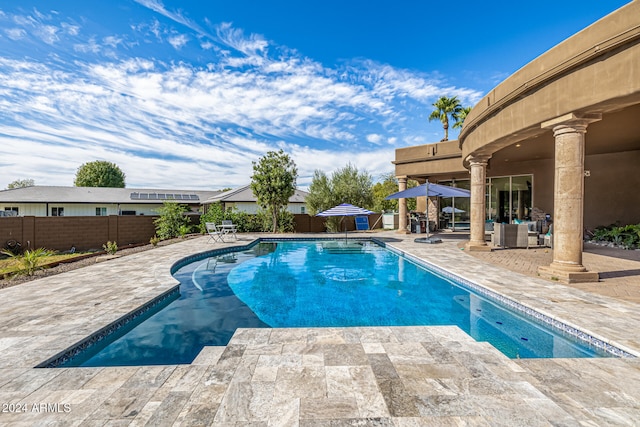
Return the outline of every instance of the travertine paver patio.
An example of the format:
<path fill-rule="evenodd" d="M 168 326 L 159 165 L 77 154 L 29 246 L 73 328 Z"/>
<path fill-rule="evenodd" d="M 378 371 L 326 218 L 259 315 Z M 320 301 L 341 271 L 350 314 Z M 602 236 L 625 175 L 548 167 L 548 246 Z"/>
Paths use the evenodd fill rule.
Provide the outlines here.
<path fill-rule="evenodd" d="M 181 257 L 223 245 L 210 243 L 203 237 L 0 290 L 0 385 L 0 425 L 186 425 L 257 426 L 280 425 L 385 425 L 402 426 L 425 425 L 636 425 L 640 417 L 640 359 L 564 359 L 510 360 L 486 343 L 478 343 L 455 327 L 407 327 L 238 330 L 227 347 L 206 347 L 192 365 L 94 368 L 37 369 L 33 367 L 176 285 L 168 268 Z M 575 289 L 502 269 L 461 252 L 454 240 L 438 245 L 415 244 L 412 236 L 400 236 L 390 232 L 374 234 L 400 250 L 425 259 L 448 270 L 619 345 L 636 354 L 640 353 L 640 305 Z M 244 235 L 238 244 L 246 244 L 255 237 Z"/>
<path fill-rule="evenodd" d="M 571 284 L 571 287 L 593 293 L 625 300 L 640 303 L 640 250 L 630 250 L 616 249 L 589 243 L 584 243 L 583 264 L 588 270 L 599 272 L 600 282 L 592 282 Z M 534 277 L 538 276 L 537 272 L 538 266 L 549 265 L 553 260 L 553 248 L 533 247 L 528 249 L 498 249 L 491 252 L 472 252 L 472 256 L 523 274 Z"/>

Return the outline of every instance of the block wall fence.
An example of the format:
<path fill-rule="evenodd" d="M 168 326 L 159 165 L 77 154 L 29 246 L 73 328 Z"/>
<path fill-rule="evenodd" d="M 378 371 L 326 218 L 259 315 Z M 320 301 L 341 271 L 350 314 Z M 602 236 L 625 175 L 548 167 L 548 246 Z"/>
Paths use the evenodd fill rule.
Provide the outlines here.
<path fill-rule="evenodd" d="M 16 217 L 0 217 L 0 248 L 7 248 L 7 241 L 14 240 L 21 244 L 22 249 L 44 248 L 52 250 L 66 251 L 74 247 L 79 251 L 94 250 L 102 250 L 102 245 L 109 241 L 115 241 L 120 248 L 128 245 L 145 244 L 156 234 L 154 221 L 158 216 L 112 216 L 36 217 L 32 216 Z M 295 233 L 319 233 L 325 231 L 325 218 L 319 217 L 313 217 L 306 214 L 294 214 Z M 369 223 L 371 228 L 382 228 L 381 214 L 374 214 L 369 216 Z M 355 230 L 355 222 L 353 217 L 345 217 L 342 226 L 351 231 Z M 192 224 L 199 224 L 199 216 L 190 216 Z"/>

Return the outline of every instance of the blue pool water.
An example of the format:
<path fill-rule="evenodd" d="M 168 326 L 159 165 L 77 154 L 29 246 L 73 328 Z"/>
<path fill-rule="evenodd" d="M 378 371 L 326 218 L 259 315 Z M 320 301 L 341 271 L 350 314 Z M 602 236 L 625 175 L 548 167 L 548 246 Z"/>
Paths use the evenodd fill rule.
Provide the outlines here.
<path fill-rule="evenodd" d="M 411 325 L 456 325 L 478 341 L 488 341 L 510 358 L 571 357 L 597 357 L 609 355 L 556 331 L 543 328 L 529 319 L 503 308 L 459 286 L 372 242 L 316 241 L 261 242 L 247 250 L 215 256 L 190 263 L 180 268 L 174 275 L 180 282 L 180 297 L 144 321 L 131 325 L 104 343 L 68 361 L 64 366 L 105 366 L 190 363 L 204 346 L 225 345 L 237 328 L 288 327 L 404 326 Z"/>

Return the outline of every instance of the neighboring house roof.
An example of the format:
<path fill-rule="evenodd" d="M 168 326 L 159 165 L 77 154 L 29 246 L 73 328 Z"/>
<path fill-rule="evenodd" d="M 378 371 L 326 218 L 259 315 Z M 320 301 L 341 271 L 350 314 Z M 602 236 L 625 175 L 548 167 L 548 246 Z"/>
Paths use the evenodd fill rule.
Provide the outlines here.
<path fill-rule="evenodd" d="M 202 202 L 205 204 L 221 202 L 227 203 L 244 202 L 256 202 L 257 200 L 250 187 L 250 184 L 236 189 L 229 190 L 209 198 Z M 289 203 L 304 203 L 309 193 L 302 190 L 296 189 L 293 196 L 290 196 Z"/>
<path fill-rule="evenodd" d="M 220 191 L 161 189 L 117 188 L 91 187 L 36 186 L 32 186 L 13 189 L 0 190 L 0 203 L 91 203 L 146 204 L 157 204 L 166 201 L 173 201 L 192 204 L 201 202 L 220 193 Z"/>

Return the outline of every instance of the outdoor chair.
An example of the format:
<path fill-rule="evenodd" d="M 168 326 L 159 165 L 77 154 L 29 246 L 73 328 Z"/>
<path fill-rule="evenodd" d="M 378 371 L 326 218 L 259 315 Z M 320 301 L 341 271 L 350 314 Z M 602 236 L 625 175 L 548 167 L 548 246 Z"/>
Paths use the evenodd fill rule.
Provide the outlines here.
<path fill-rule="evenodd" d="M 551 224 L 548 231 L 544 236 L 544 246 L 548 247 L 553 248 L 553 224 Z"/>
<path fill-rule="evenodd" d="M 208 223 L 208 222 L 204 225 L 206 226 L 206 230 L 210 238 L 207 242 L 209 242 L 209 240 L 213 240 L 215 244 L 216 241 L 224 242 L 224 233 L 223 231 L 218 229 L 215 223 Z"/>
<path fill-rule="evenodd" d="M 236 224 L 235 226 L 231 220 L 222 220 L 222 224 L 221 228 L 223 233 L 226 234 L 232 234 L 235 240 L 237 240 L 237 234 L 236 236 L 237 229 Z"/>

